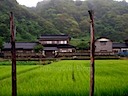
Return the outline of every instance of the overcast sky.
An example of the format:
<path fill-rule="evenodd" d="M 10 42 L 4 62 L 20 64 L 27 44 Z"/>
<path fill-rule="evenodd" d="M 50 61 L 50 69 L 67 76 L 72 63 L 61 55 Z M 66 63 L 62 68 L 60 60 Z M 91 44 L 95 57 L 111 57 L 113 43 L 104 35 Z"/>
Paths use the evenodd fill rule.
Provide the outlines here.
<path fill-rule="evenodd" d="M 44 1 L 42 0 L 17 0 L 18 3 L 22 5 L 24 5 L 28 7 L 35 7 L 36 5 L 39 1 Z"/>
<path fill-rule="evenodd" d="M 28 7 L 35 7 L 36 5 L 39 1 L 44 1 L 42 0 L 17 0 L 18 3 L 22 5 L 24 5 Z M 116 0 L 119 1 L 123 1 L 121 0 Z M 126 0 L 127 1 L 128 3 L 128 0 Z"/>

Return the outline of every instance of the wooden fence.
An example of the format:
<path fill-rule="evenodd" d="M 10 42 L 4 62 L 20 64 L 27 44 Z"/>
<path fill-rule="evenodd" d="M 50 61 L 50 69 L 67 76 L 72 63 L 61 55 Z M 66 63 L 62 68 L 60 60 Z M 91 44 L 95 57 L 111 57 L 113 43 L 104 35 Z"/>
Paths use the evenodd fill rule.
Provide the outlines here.
<path fill-rule="evenodd" d="M 90 58 L 90 52 L 88 51 L 79 50 L 77 51 L 72 53 L 70 52 L 59 52 L 57 56 L 54 58 L 72 58 L 70 59 L 79 58 Z M 17 58 L 17 60 L 23 60 L 21 59 L 26 60 L 38 60 L 42 59 L 42 60 L 46 58 L 42 53 L 36 53 L 30 52 L 32 53 L 27 53 L 17 52 L 16 56 Z M 95 52 L 95 56 L 101 56 L 99 57 L 104 56 L 104 57 L 107 56 L 105 57 L 111 56 L 115 56 L 115 53 L 113 52 Z M 10 59 L 11 57 L 11 52 L 5 52 L 4 55 L 5 60 L 6 59 Z"/>
<path fill-rule="evenodd" d="M 90 56 L 90 52 L 79 52 L 69 53 L 65 52 L 67 53 L 61 53 L 61 52 L 57 55 L 60 57 L 67 56 L 65 57 L 78 56 Z M 95 52 L 95 56 L 114 56 L 116 54 L 113 52 Z"/>

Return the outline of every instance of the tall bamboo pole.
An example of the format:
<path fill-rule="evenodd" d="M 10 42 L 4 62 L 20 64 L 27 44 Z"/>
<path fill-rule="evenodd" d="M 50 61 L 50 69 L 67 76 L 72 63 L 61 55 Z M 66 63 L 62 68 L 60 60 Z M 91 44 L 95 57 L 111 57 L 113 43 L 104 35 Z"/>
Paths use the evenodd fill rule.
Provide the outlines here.
<path fill-rule="evenodd" d="M 14 21 L 13 12 L 10 12 L 10 25 L 11 39 L 11 46 L 12 60 L 12 96 L 17 96 L 17 90 L 16 77 L 16 56 L 15 43 L 15 38 L 14 25 Z"/>
<path fill-rule="evenodd" d="M 91 20 L 90 25 L 90 29 L 91 37 L 90 42 L 91 40 L 90 45 L 90 57 L 91 61 L 90 68 L 90 96 L 94 96 L 94 82 L 95 68 L 95 62 L 94 58 L 95 50 L 95 44 L 94 31 L 94 16 L 93 18 L 94 12 L 91 10 L 87 11 L 89 12 L 90 20 Z"/>

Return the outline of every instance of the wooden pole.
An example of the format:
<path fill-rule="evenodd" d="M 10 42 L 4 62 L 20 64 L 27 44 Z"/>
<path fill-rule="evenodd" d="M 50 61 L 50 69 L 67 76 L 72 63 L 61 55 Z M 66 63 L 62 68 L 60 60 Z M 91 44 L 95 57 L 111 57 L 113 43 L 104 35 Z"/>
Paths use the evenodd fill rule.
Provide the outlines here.
<path fill-rule="evenodd" d="M 91 20 L 90 25 L 91 38 L 90 42 L 91 40 L 90 45 L 90 57 L 91 61 L 90 68 L 90 96 L 94 96 L 94 80 L 95 66 L 94 56 L 95 52 L 95 44 L 94 31 L 94 21 L 93 14 L 94 14 L 92 10 L 87 11 L 89 12 L 90 20 Z"/>
<path fill-rule="evenodd" d="M 11 39 L 11 46 L 12 60 L 12 96 L 17 96 L 17 90 L 16 77 L 16 56 L 15 43 L 15 38 L 14 25 L 14 19 L 13 14 L 14 13 L 10 12 L 10 25 Z"/>

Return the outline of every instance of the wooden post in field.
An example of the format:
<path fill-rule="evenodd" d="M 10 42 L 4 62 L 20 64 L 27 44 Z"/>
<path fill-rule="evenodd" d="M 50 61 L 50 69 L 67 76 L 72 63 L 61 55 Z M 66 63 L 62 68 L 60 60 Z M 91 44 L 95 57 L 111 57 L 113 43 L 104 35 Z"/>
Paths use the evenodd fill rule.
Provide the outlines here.
<path fill-rule="evenodd" d="M 11 46 L 12 60 L 12 96 L 17 96 L 17 90 L 16 77 L 16 56 L 15 43 L 15 38 L 14 25 L 14 19 L 13 14 L 14 13 L 10 12 L 10 25 L 11 39 Z"/>
<path fill-rule="evenodd" d="M 95 66 L 94 61 L 95 48 L 95 44 L 94 31 L 94 20 L 93 16 L 94 14 L 92 10 L 87 11 L 89 12 L 90 20 L 91 20 L 90 25 L 90 30 L 91 38 L 90 42 L 91 40 L 90 45 L 90 57 L 91 61 L 90 70 L 90 94 L 88 95 L 93 96 L 94 96 L 94 78 L 95 68 L 94 64 Z"/>

